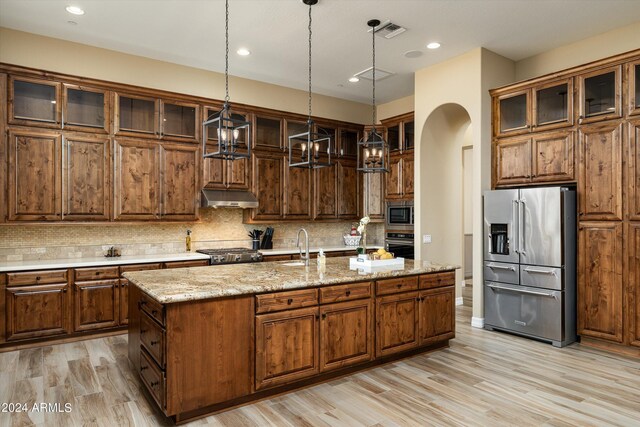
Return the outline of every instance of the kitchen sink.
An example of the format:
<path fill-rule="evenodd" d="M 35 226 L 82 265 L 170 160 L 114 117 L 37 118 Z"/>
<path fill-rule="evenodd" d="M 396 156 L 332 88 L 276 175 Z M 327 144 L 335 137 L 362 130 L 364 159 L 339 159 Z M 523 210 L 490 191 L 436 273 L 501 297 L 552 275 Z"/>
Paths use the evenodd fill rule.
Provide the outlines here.
<path fill-rule="evenodd" d="M 292 266 L 290 267 L 299 266 L 305 266 L 305 263 L 300 261 L 295 261 L 297 262 L 290 262 L 281 264 L 281 265 L 286 266 Z"/>

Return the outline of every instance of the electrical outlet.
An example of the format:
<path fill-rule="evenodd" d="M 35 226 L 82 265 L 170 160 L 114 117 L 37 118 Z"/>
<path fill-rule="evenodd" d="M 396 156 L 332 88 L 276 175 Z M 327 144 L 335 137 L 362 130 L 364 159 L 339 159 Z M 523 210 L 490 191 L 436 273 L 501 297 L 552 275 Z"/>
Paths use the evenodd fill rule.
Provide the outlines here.
<path fill-rule="evenodd" d="M 432 243 L 432 236 L 428 234 L 424 234 L 426 235 L 423 235 L 423 243 L 427 244 L 428 243 Z"/>

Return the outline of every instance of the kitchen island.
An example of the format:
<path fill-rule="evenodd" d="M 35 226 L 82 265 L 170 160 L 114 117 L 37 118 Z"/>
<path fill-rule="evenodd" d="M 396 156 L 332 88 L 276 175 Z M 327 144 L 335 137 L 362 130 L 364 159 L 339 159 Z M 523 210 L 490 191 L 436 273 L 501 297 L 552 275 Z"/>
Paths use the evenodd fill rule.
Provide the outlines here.
<path fill-rule="evenodd" d="M 319 272 L 314 262 L 308 267 L 285 262 L 256 263 L 125 273 L 130 283 L 129 357 L 150 395 L 165 414 L 180 423 L 220 410 L 346 374 L 402 357 L 446 346 L 455 335 L 455 266 L 406 259 L 404 269 L 371 273 L 349 269 L 349 257 L 327 259 L 325 269 Z"/>

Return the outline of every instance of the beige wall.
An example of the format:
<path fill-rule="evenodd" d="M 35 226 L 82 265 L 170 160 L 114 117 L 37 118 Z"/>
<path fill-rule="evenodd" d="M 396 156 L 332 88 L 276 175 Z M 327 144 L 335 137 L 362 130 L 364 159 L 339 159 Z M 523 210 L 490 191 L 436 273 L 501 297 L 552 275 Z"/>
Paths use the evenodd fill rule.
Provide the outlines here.
<path fill-rule="evenodd" d="M 392 117 L 414 111 L 415 95 L 411 95 L 387 103 L 381 104 L 377 106 L 377 117 L 379 121 Z"/>
<path fill-rule="evenodd" d="M 620 28 L 548 51 L 517 62 L 515 68 L 515 81 L 524 80 L 576 66 L 640 48 L 640 21 L 631 25 Z"/>
<path fill-rule="evenodd" d="M 86 77 L 217 99 L 224 99 L 224 74 L 204 70 L 122 53 L 114 51 L 4 28 L 0 28 L 0 62 Z M 308 92 L 231 76 L 230 81 L 230 95 L 232 101 L 290 112 L 306 114 L 308 107 Z M 313 95 L 313 115 L 322 117 L 364 124 L 370 122 L 371 110 L 369 105 L 321 95 Z"/>

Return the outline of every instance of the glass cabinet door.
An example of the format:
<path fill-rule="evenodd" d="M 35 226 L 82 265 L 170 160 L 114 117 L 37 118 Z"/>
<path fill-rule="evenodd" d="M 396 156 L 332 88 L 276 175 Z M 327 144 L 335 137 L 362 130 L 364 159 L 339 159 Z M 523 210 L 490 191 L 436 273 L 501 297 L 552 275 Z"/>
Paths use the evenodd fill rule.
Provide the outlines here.
<path fill-rule="evenodd" d="M 579 76 L 580 86 L 580 114 L 579 123 L 587 123 L 621 117 L 621 70 L 620 65 L 606 69 L 593 72 Z"/>
<path fill-rule="evenodd" d="M 387 127 L 387 142 L 389 146 L 390 151 L 400 151 L 400 124 Z"/>
<path fill-rule="evenodd" d="M 337 145 L 337 129 L 333 127 L 332 127 L 320 125 L 316 126 L 316 131 L 321 134 L 326 134 L 330 136 L 331 138 L 331 151 L 332 155 L 336 154 L 338 152 Z"/>
<path fill-rule="evenodd" d="M 117 112 L 116 112 L 118 132 L 130 132 L 144 134 L 157 135 L 158 131 L 158 122 L 157 118 L 158 114 L 157 103 L 157 99 L 125 95 L 118 95 L 116 105 Z"/>
<path fill-rule="evenodd" d="M 539 130 L 543 128 L 553 128 L 565 126 L 573 124 L 573 81 L 571 79 L 562 81 L 549 83 L 533 89 L 533 125 Z"/>
<path fill-rule="evenodd" d="M 217 150 L 218 135 L 217 134 L 217 127 L 209 127 L 205 128 L 206 138 L 208 142 L 215 145 L 215 150 Z M 246 144 L 249 138 L 247 129 L 243 128 L 238 130 L 238 140 L 241 146 L 242 151 L 246 151 Z M 209 107 L 205 108 L 205 120 L 207 121 L 217 117 L 222 109 L 222 106 L 218 107 Z M 243 121 L 247 121 L 249 117 L 249 114 L 245 112 L 231 110 L 232 112 L 231 118 Z"/>
<path fill-rule="evenodd" d="M 64 85 L 64 95 L 63 116 L 64 126 L 67 127 L 98 128 L 107 130 L 107 100 L 106 91 L 70 85 Z"/>
<path fill-rule="evenodd" d="M 504 95 L 498 98 L 498 135 L 527 132 L 530 128 L 529 109 L 529 89 L 512 94 Z"/>
<path fill-rule="evenodd" d="M 628 65 L 629 97 L 629 115 L 640 115 L 640 61 L 636 61 L 629 64 Z"/>
<path fill-rule="evenodd" d="M 356 130 L 344 129 L 340 129 L 340 143 L 339 154 L 342 156 L 357 157 L 357 145 L 359 137 L 359 132 Z"/>
<path fill-rule="evenodd" d="M 409 122 L 404 122 L 403 126 L 404 150 L 410 150 L 414 148 L 414 121 L 407 121 Z"/>
<path fill-rule="evenodd" d="M 278 149 L 282 149 L 282 119 L 256 115 L 255 122 L 255 146 L 260 147 Z"/>
<path fill-rule="evenodd" d="M 25 78 L 16 78 L 10 77 L 10 123 L 40 125 L 50 127 L 57 127 L 60 125 L 59 92 L 60 85 L 58 83 L 41 80 Z"/>
<path fill-rule="evenodd" d="M 161 124 L 162 128 L 161 135 L 164 136 L 177 137 L 193 139 L 197 139 L 198 119 L 198 106 L 194 104 L 190 104 L 173 101 L 169 102 L 163 101 L 161 111 Z"/>

